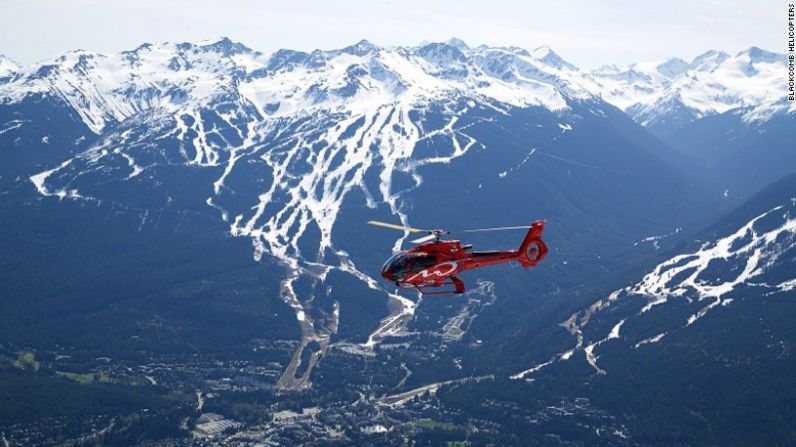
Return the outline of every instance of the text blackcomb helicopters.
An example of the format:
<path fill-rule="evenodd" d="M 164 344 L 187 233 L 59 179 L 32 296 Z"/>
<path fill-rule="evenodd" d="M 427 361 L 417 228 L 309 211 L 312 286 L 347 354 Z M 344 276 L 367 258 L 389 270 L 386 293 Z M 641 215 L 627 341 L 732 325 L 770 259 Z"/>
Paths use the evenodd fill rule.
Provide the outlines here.
<path fill-rule="evenodd" d="M 368 224 L 415 233 L 428 233 L 423 237 L 410 241 L 419 245 L 411 249 L 395 254 L 386 261 L 382 268 L 381 275 L 402 288 L 414 288 L 426 294 L 435 294 L 464 293 L 465 289 L 464 283 L 456 276 L 462 271 L 517 260 L 523 267 L 528 268 L 535 266 L 547 255 L 548 249 L 541 237 L 545 225 L 544 221 L 537 221 L 529 226 L 523 226 L 459 230 L 454 233 L 462 233 L 509 230 L 530 228 L 518 250 L 472 252 L 472 245 L 464 244 L 457 240 L 441 240 L 441 236 L 452 233 L 441 229 L 428 230 L 374 221 L 369 221 Z M 434 291 L 428 290 L 452 284 L 454 290 Z"/>

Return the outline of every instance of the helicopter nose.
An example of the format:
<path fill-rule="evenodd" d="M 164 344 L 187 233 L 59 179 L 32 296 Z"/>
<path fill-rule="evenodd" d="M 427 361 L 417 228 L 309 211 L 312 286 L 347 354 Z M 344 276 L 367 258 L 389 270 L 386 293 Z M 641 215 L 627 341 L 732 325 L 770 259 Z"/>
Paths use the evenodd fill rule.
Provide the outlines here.
<path fill-rule="evenodd" d="M 382 277 L 390 281 L 394 280 L 393 279 L 393 275 L 391 271 L 389 270 L 383 270 L 381 273 Z"/>

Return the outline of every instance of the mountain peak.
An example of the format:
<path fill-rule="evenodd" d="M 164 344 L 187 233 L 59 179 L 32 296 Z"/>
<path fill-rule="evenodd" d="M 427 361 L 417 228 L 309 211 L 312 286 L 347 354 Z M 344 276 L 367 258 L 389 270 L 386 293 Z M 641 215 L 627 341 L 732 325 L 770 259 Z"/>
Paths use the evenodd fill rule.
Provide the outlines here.
<path fill-rule="evenodd" d="M 310 55 L 308 53 L 304 52 L 287 49 L 279 49 L 270 56 L 266 68 L 269 70 L 277 70 L 284 67 L 304 63 Z"/>
<path fill-rule="evenodd" d="M 199 42 L 197 45 L 203 48 L 210 49 L 212 50 L 228 56 L 231 55 L 251 52 L 251 49 L 239 42 L 235 42 L 227 37 L 221 37 L 220 39 Z"/>
<path fill-rule="evenodd" d="M 692 63 L 696 61 L 711 58 L 720 58 L 729 56 L 729 54 L 723 51 L 712 50 L 708 50 L 695 57 L 692 62 Z"/>
<path fill-rule="evenodd" d="M 450 46 L 458 49 L 463 51 L 469 49 L 469 46 L 462 40 L 458 38 L 454 37 L 453 37 L 448 40 L 445 43 Z"/>
<path fill-rule="evenodd" d="M 688 70 L 689 66 L 687 62 L 682 59 L 678 57 L 673 57 L 660 64 L 656 68 L 657 72 L 664 76 L 668 78 L 672 78 L 684 73 Z"/>
<path fill-rule="evenodd" d="M 434 56 L 441 58 L 445 58 L 459 60 L 463 60 L 467 58 L 465 56 L 459 48 L 447 43 L 433 42 L 425 44 L 416 50 L 417 54 L 425 57 Z"/>
<path fill-rule="evenodd" d="M 16 62 L 5 56 L 0 54 L 0 77 L 6 76 L 18 71 L 21 67 Z"/>
<path fill-rule="evenodd" d="M 228 37 L 224 36 L 217 37 L 219 38 L 201 40 L 197 42 L 196 43 L 197 46 L 211 46 L 220 43 L 232 42 L 231 41 Z"/>
<path fill-rule="evenodd" d="M 0 54 L 0 64 L 6 65 L 11 65 L 17 68 L 18 68 L 22 67 L 12 59 L 2 54 Z"/>
<path fill-rule="evenodd" d="M 751 63 L 760 62 L 773 62 L 777 60 L 780 56 L 779 54 L 765 50 L 755 46 L 749 48 L 738 53 L 737 56 L 749 56 Z"/>
<path fill-rule="evenodd" d="M 565 67 L 569 69 L 574 70 L 576 67 L 564 60 L 548 46 L 541 46 L 536 48 L 530 53 L 532 57 L 541 61 L 550 66 L 557 68 L 561 68 Z"/>
<path fill-rule="evenodd" d="M 690 65 L 690 69 L 701 70 L 709 70 L 714 68 L 730 57 L 730 55 L 723 51 L 709 50 L 695 57 Z"/>
<path fill-rule="evenodd" d="M 353 45 L 346 47 L 339 51 L 359 56 L 363 56 L 369 53 L 378 51 L 379 47 L 367 40 L 364 39 Z"/>

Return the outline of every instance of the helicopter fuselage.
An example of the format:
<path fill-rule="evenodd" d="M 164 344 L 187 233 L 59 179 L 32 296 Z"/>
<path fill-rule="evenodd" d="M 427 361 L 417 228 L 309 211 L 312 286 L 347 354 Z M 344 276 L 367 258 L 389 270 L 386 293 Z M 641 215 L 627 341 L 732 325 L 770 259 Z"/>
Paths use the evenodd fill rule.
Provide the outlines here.
<path fill-rule="evenodd" d="M 533 267 L 543 259 L 548 250 L 541 238 L 544 222 L 538 221 L 532 225 L 519 249 L 500 251 L 473 251 L 470 245 L 463 245 L 459 240 L 439 240 L 424 243 L 409 250 L 395 254 L 383 265 L 381 273 L 384 278 L 394 282 L 400 287 L 417 289 L 427 294 L 464 293 L 464 283 L 456 276 L 463 271 L 517 260 L 525 268 Z M 439 291 L 430 291 L 429 289 L 453 285 L 453 290 Z"/>

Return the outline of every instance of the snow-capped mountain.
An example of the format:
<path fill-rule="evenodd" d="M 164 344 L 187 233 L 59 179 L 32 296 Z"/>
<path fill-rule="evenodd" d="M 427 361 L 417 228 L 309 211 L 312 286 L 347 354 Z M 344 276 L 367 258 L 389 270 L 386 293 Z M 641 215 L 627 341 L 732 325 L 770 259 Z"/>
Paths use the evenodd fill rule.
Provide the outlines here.
<path fill-rule="evenodd" d="M 18 71 L 20 68 L 18 64 L 12 60 L 0 54 L 0 78 L 6 77 L 11 75 Z"/>
<path fill-rule="evenodd" d="M 300 121 L 314 115 L 320 124 L 327 119 L 330 126 L 313 140 L 297 140 L 296 151 L 308 144 L 336 144 L 347 132 L 357 132 L 357 146 L 339 147 L 322 156 L 326 159 L 313 174 L 310 191 L 322 191 L 316 202 L 305 202 L 294 218 L 310 219 L 321 225 L 322 247 L 329 248 L 333 212 L 348 189 L 362 183 L 362 174 L 378 155 L 390 171 L 398 160 L 411 158 L 415 146 L 432 129 L 421 129 L 410 115 L 436 106 L 449 123 L 433 132 L 451 137 L 454 149 L 449 155 L 432 157 L 418 164 L 444 163 L 467 152 L 476 141 L 455 129 L 457 119 L 472 108 L 487 107 L 503 113 L 507 107 L 540 107 L 555 113 L 565 113 L 573 102 L 596 99 L 575 83 L 576 69 L 546 48 L 530 53 L 517 48 L 469 48 L 459 41 L 456 46 L 437 42 L 410 48 L 380 48 L 366 41 L 339 50 L 309 53 L 281 50 L 268 57 L 227 39 L 196 44 L 143 45 L 132 51 L 109 55 L 78 51 L 20 70 L 0 86 L 0 104 L 13 105 L 33 98 L 66 104 L 94 134 L 103 134 L 103 141 L 76 157 L 30 177 L 41 194 L 89 198 L 76 189 L 67 189 L 80 165 L 93 165 L 108 157 L 125 159 L 131 179 L 176 157 L 189 165 L 226 168 L 213 185 L 215 195 L 223 194 L 225 180 L 241 157 L 253 155 L 258 145 L 278 137 L 289 126 L 307 127 Z M 266 240 L 272 254 L 288 249 L 274 220 L 269 236 L 254 224 L 260 213 L 251 218 L 221 210 L 223 217 L 232 221 L 233 233 L 253 235 L 257 241 Z M 151 138 L 176 138 L 179 152 L 154 154 L 151 147 L 137 154 L 130 144 Z M 337 181 L 330 183 L 328 170 L 343 152 L 348 155 Z M 384 199 L 392 203 L 388 172 L 378 188 Z M 382 142 L 379 152 L 367 152 L 368 141 L 375 143 L 377 135 Z M 360 173 L 350 178 L 349 169 L 359 165 Z M 145 119 L 147 135 L 136 135 Z M 275 169 L 283 160 L 271 160 L 266 162 Z M 263 206 L 271 200 L 267 195 L 260 199 Z M 62 175 L 64 187 L 57 185 Z"/>
<path fill-rule="evenodd" d="M 26 68 L 2 61 L 0 94 L 0 372 L 12 369 L 12 385 L 23 377 L 21 349 L 34 351 L 42 366 L 35 378 L 74 390 L 73 377 L 106 376 L 132 392 L 177 390 L 182 413 L 170 419 L 175 430 L 205 405 L 228 417 L 247 407 L 277 425 L 286 403 L 312 408 L 282 422 L 316 430 L 321 420 L 337 440 L 348 444 L 369 435 L 402 437 L 400 424 L 417 433 L 414 417 L 454 417 L 462 437 L 475 444 L 774 445 L 793 440 L 793 308 L 796 237 L 796 177 L 777 182 L 719 220 L 735 203 L 780 176 L 796 171 L 796 153 L 789 149 L 793 117 L 777 100 L 781 59 L 756 48 L 734 56 L 710 51 L 690 62 L 678 59 L 584 72 L 548 48 L 472 47 L 457 39 L 405 47 L 383 47 L 364 41 L 338 50 L 306 52 L 282 50 L 268 56 L 228 39 L 203 42 L 146 44 L 128 52 L 106 55 L 79 50 Z M 548 219 L 544 237 L 551 249 L 545 262 L 527 272 L 504 265 L 463 274 L 468 293 L 460 296 L 430 296 L 396 288 L 379 277 L 380 266 L 393 251 L 409 247 L 408 234 L 364 225 L 372 219 L 447 230 L 526 224 L 537 218 Z M 517 247 L 521 233 L 468 233 L 465 241 L 479 250 Z M 274 443 L 272 426 L 249 423 L 241 430 L 261 430 Z M 684 125 L 667 137 L 653 136 L 671 124 Z M 185 398 L 196 390 L 196 406 Z M 313 441 L 302 434 L 295 444 Z"/>
<path fill-rule="evenodd" d="M 796 168 L 796 157 L 787 144 L 793 117 L 774 97 L 779 58 L 755 48 L 734 56 L 710 51 L 690 62 L 679 59 L 583 72 L 548 48 L 470 47 L 459 39 L 389 49 L 366 41 L 338 50 L 305 52 L 281 50 L 267 56 L 227 38 L 208 42 L 147 44 L 123 53 L 106 55 L 80 50 L 26 68 L 11 64 L 0 78 L 0 346 L 0 360 L 11 358 L 5 342 L 47 352 L 43 362 L 77 353 L 69 365 L 92 358 L 114 370 L 140 372 L 136 388 L 155 386 L 215 393 L 213 408 L 223 408 L 227 375 L 243 390 L 317 389 L 300 397 L 321 409 L 331 401 L 375 415 L 377 421 L 415 399 L 425 415 L 428 393 L 465 398 L 435 399 L 454 414 L 488 419 L 483 435 L 512 420 L 520 427 L 537 427 L 541 444 L 559 422 L 617 445 L 693 445 L 693 420 L 718 427 L 705 444 L 729 445 L 748 425 L 728 430 L 717 425 L 735 411 L 762 432 L 773 430 L 747 414 L 792 408 L 792 400 L 751 408 L 733 392 L 757 374 L 792 390 L 792 306 L 796 225 L 793 177 L 776 183 L 715 224 L 738 199 Z M 365 226 L 371 218 L 426 228 L 455 229 L 525 224 L 536 218 L 548 219 L 544 237 L 552 249 L 546 261 L 527 273 L 506 265 L 465 273 L 466 295 L 434 298 L 394 287 L 380 278 L 379 268 L 392 251 L 408 248 L 408 234 Z M 464 241 L 484 250 L 516 247 L 521 234 L 472 232 Z M 660 394 L 671 395 L 670 412 L 645 413 Z M 671 422 L 688 432 L 667 437 L 649 428 Z M 652 135 L 672 123 L 685 126 L 668 139 Z M 216 359 L 229 359 L 233 368 L 220 374 Z M 531 438 L 518 437 L 497 443 L 522 445 Z M 775 385 L 756 395 L 779 398 Z M 197 365 L 212 372 L 199 380 Z"/>
<path fill-rule="evenodd" d="M 733 233 L 716 240 L 706 242 L 698 250 L 673 257 L 657 266 L 638 283 L 616 291 L 604 300 L 597 302 L 587 310 L 574 315 L 562 325 L 577 336 L 589 362 L 599 372 L 605 372 L 598 366 L 596 349 L 609 340 L 622 338 L 635 347 L 658 342 L 670 333 L 693 324 L 719 306 L 729 307 L 736 300 L 748 299 L 748 295 L 758 295 L 757 290 L 750 293 L 749 289 L 758 289 L 766 296 L 785 296 L 796 289 L 796 277 L 793 273 L 793 253 L 796 248 L 796 196 L 786 202 L 756 216 Z M 638 312 L 617 322 L 603 339 L 584 342 L 583 328 L 595 312 L 607 312 L 617 300 L 641 299 L 643 305 Z M 658 327 L 656 334 L 650 334 L 648 327 L 641 333 L 622 333 L 625 324 L 643 327 L 644 322 L 633 320 L 661 321 L 665 319 L 655 315 L 657 306 L 676 307 L 678 300 L 684 300 L 679 304 L 681 317 L 667 321 L 668 325 Z"/>
<path fill-rule="evenodd" d="M 297 368 L 308 354 L 312 366 L 337 339 L 357 342 L 369 350 L 391 336 L 409 334 L 418 303 L 394 292 L 377 274 L 383 256 L 405 244 L 405 236 L 359 231 L 361 223 L 373 218 L 419 225 L 462 226 L 461 213 L 480 209 L 467 225 L 486 227 L 543 216 L 557 223 L 548 234 L 562 260 L 532 285 L 542 290 L 555 289 L 557 277 L 599 275 L 607 269 L 600 260 L 634 248 L 632 242 L 646 235 L 671 231 L 683 222 L 704 219 L 693 212 L 703 204 L 704 193 L 691 189 L 689 179 L 660 159 L 676 155 L 610 104 L 589 92 L 580 72 L 545 46 L 530 52 L 517 48 L 467 47 L 461 40 L 412 47 L 383 48 L 365 41 L 339 50 L 304 52 L 281 50 L 268 57 L 225 38 L 214 42 L 146 45 L 114 56 L 78 51 L 19 70 L 0 82 L 1 137 L 7 161 L 0 182 L 19 194 L 34 193 L 46 201 L 134 215 L 133 230 L 159 229 L 170 212 L 181 229 L 190 219 L 212 219 L 233 236 L 250 240 L 254 259 L 283 271 L 269 278 L 301 327 L 301 342 L 279 385 L 294 388 L 308 387 L 312 367 Z M 481 243 L 517 244 L 508 234 Z"/>
<path fill-rule="evenodd" d="M 269 57 L 225 38 L 194 44 L 146 44 L 134 50 L 108 56 L 79 50 L 23 69 L 7 58 L 0 58 L 0 78 L 5 77 L 0 93 L 0 102 L 13 103 L 28 95 L 45 94 L 61 97 L 75 109 L 92 131 L 99 133 L 108 122 L 119 122 L 142 110 L 152 109 L 175 113 L 193 110 L 212 98 L 234 91 L 255 106 L 260 115 L 280 117 L 308 110 L 352 107 L 366 108 L 397 101 L 427 101 L 443 96 L 478 93 L 481 97 L 513 105 L 542 105 L 554 111 L 566 108 L 566 99 L 585 99 L 595 94 L 624 111 L 643 126 L 665 133 L 701 118 L 730 111 L 741 113 L 747 122 L 759 122 L 794 109 L 781 94 L 781 75 L 785 62 L 784 56 L 753 47 L 732 56 L 720 51 L 709 51 L 688 62 L 676 57 L 662 62 L 642 62 L 623 67 L 609 65 L 585 73 L 544 46 L 530 52 L 516 47 L 469 47 L 459 39 L 410 47 L 383 48 L 365 41 L 340 50 L 306 53 L 282 49 Z"/>
<path fill-rule="evenodd" d="M 646 62 L 636 63 L 626 67 L 619 67 L 615 65 L 607 65 L 591 71 L 585 76 L 594 82 L 593 90 L 597 92 L 606 100 L 624 111 L 636 104 L 647 101 L 662 89 L 671 84 L 672 79 L 686 70 L 682 69 L 685 62 L 678 58 L 674 58 L 664 62 Z M 675 72 L 676 67 L 681 69 Z"/>
<path fill-rule="evenodd" d="M 767 86 L 777 61 L 769 54 L 751 50 L 733 57 L 709 52 L 688 63 L 674 58 L 662 64 L 639 64 L 626 70 L 610 67 L 587 75 L 545 46 L 530 52 L 516 47 L 469 47 L 460 40 L 386 49 L 366 41 L 338 50 L 305 52 L 282 50 L 268 56 L 226 39 L 194 44 L 147 44 L 112 56 L 78 50 L 33 66 L 16 68 L 0 80 L 0 110 L 4 119 L 0 130 L 10 161 L 1 181 L 17 189 L 24 182 L 40 196 L 134 213 L 139 227 L 158 226 L 165 209 L 214 216 L 231 234 L 251 241 L 254 260 L 281 266 L 279 297 L 292 308 L 302 332 L 301 342 L 279 385 L 294 388 L 308 387 L 313 367 L 298 369 L 304 355 L 314 365 L 335 339 L 354 340 L 369 350 L 391 336 L 410 334 L 418 304 L 394 292 L 378 280 L 379 253 L 402 248 L 406 238 L 361 233 L 353 223 L 376 218 L 417 225 L 458 226 L 464 210 L 481 210 L 470 225 L 496 225 L 489 216 L 525 220 L 530 210 L 554 223 L 547 233 L 561 262 L 540 269 L 534 289 L 547 294 L 561 287 L 558 277 L 590 279 L 609 270 L 604 261 L 653 244 L 633 245 L 651 234 L 676 234 L 681 227 L 703 222 L 716 212 L 706 194 L 668 162 L 679 156 L 626 117 L 610 103 L 630 112 L 644 104 L 658 104 L 673 90 L 693 100 L 673 102 L 692 118 L 737 108 L 771 93 Z M 724 102 L 726 109 L 698 108 L 703 83 L 742 95 Z M 740 93 L 736 71 L 762 87 Z M 351 296 L 369 296 L 390 306 L 372 307 Z M 584 339 L 577 347 L 591 356 L 597 345 Z"/>
<path fill-rule="evenodd" d="M 604 298 L 573 314 L 559 325 L 573 337 L 575 347 L 556 354 L 547 361 L 515 374 L 513 379 L 528 378 L 554 364 L 569 361 L 579 354 L 599 374 L 612 373 L 599 362 L 601 355 L 622 349 L 643 350 L 672 338 L 676 339 L 694 326 L 702 327 L 703 319 L 713 319 L 711 325 L 735 319 L 735 315 L 748 318 L 749 307 L 762 314 L 767 314 L 766 306 L 774 306 L 781 300 L 791 300 L 796 290 L 796 176 L 791 175 L 772 184 L 730 215 L 726 216 L 704 233 L 705 238 L 694 242 L 695 248 L 673 256 L 656 265 L 637 282 L 614 291 Z M 776 341 L 778 348 L 789 340 Z"/>
<path fill-rule="evenodd" d="M 280 118 L 319 110 L 355 112 L 374 109 L 398 102 L 408 104 L 428 102 L 444 97 L 471 96 L 512 105 L 540 105 L 552 110 L 566 109 L 568 100 L 589 98 L 589 93 L 575 84 L 576 69 L 563 61 L 549 49 L 539 49 L 532 54 L 517 48 L 468 48 L 463 42 L 427 44 L 419 47 L 382 48 L 365 41 L 340 50 L 308 53 L 286 50 L 267 56 L 225 38 L 215 42 L 146 45 L 120 54 L 106 55 L 79 50 L 20 70 L 9 64 L 8 73 L 19 71 L 0 87 L 0 102 L 14 103 L 32 95 L 46 95 L 64 100 L 77 112 L 92 131 L 99 134 L 108 123 L 120 122 L 142 111 L 162 112 L 169 114 L 192 113 L 216 98 L 231 94 L 253 106 L 261 117 Z"/>
<path fill-rule="evenodd" d="M 515 317 L 519 322 L 512 325 L 508 316 L 500 324 L 510 327 L 505 343 L 493 345 L 483 357 L 507 365 L 502 369 L 517 385 L 502 383 L 480 385 L 464 392 L 452 389 L 441 398 L 459 402 L 466 409 L 468 392 L 492 396 L 509 386 L 513 393 L 528 393 L 513 399 L 503 394 L 501 398 L 517 403 L 501 415 L 509 418 L 526 401 L 542 395 L 584 395 L 591 403 L 612 413 L 625 422 L 623 439 L 637 445 L 675 445 L 679 443 L 737 445 L 754 444 L 765 438 L 793 439 L 788 429 L 780 430 L 782 413 L 791 414 L 792 374 L 796 361 L 793 351 L 796 335 L 793 324 L 796 289 L 796 173 L 772 183 L 746 202 L 682 245 L 635 272 L 617 275 L 619 287 L 596 283 L 593 302 L 568 307 L 565 301 L 578 301 L 579 291 L 564 292 L 556 309 L 547 318 L 557 318 L 556 323 L 538 321 L 539 309 Z M 642 421 L 663 413 L 667 421 L 660 431 Z M 749 415 L 760 416 L 744 428 Z"/>
<path fill-rule="evenodd" d="M 704 117 L 732 111 L 741 114 L 746 122 L 762 122 L 780 114 L 793 112 L 796 108 L 787 102 L 782 90 L 781 81 L 786 62 L 784 55 L 766 51 L 756 47 L 752 47 L 733 56 L 719 51 L 709 51 L 698 56 L 689 63 L 676 57 L 662 62 L 638 63 L 625 67 L 607 66 L 590 72 L 587 77 L 593 83 L 590 90 L 598 93 L 605 99 L 628 113 L 634 120 L 660 134 L 667 134 L 689 123 Z"/>

